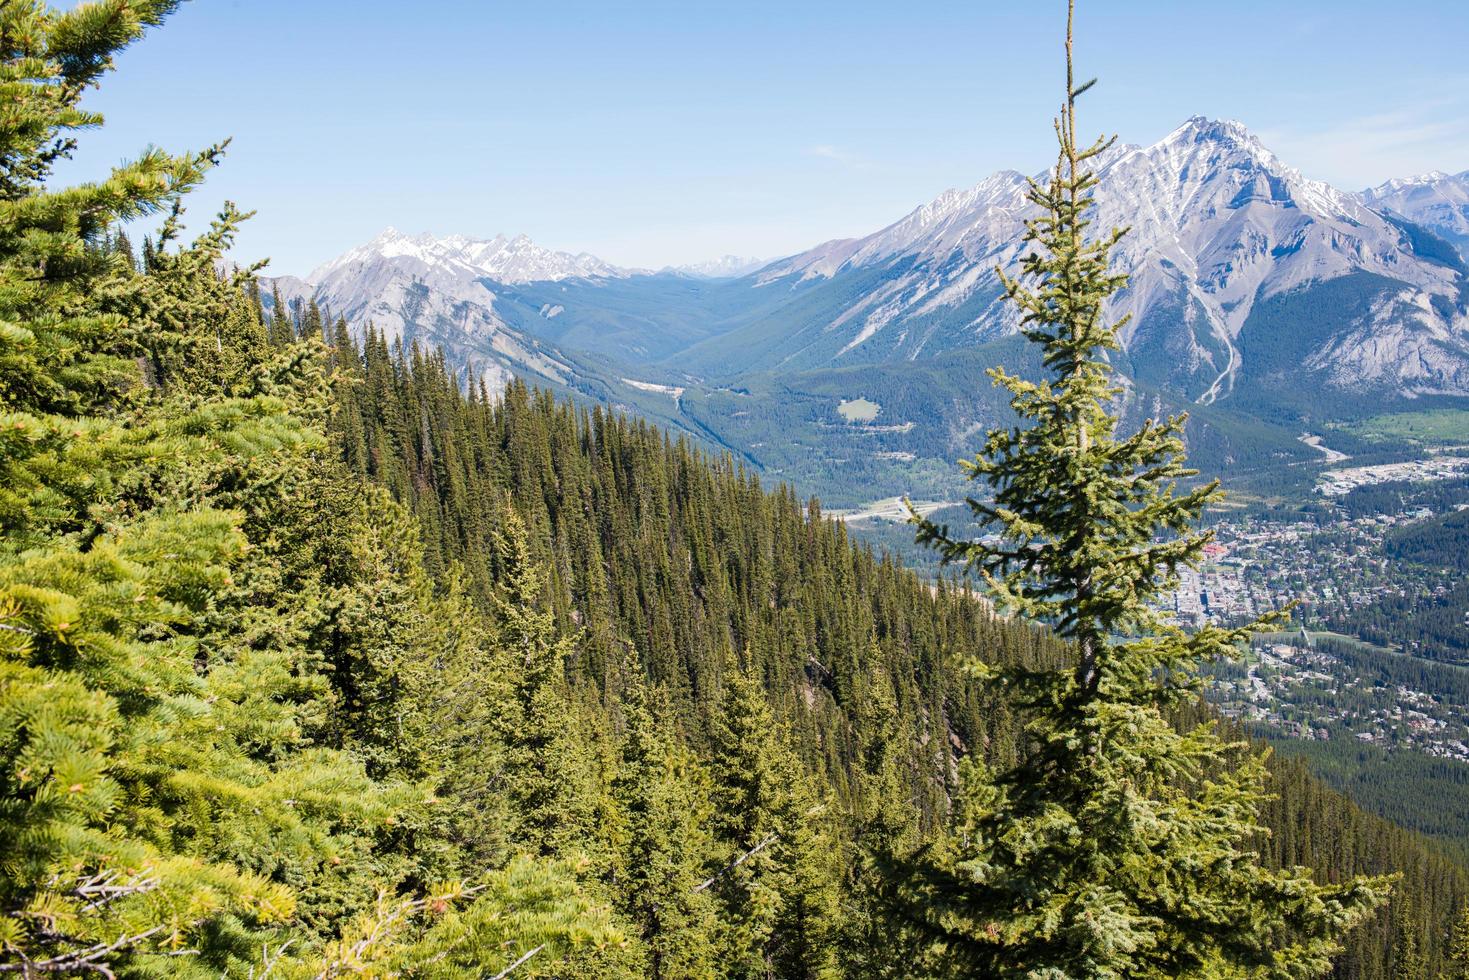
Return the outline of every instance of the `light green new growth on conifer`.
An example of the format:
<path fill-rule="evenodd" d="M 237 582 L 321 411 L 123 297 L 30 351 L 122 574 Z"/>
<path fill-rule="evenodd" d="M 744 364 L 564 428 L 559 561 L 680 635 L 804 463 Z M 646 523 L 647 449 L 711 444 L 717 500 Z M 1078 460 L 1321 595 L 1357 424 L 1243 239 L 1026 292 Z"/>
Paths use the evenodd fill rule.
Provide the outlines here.
<path fill-rule="evenodd" d="M 175 9 L 177 0 L 102 0 L 59 12 L 36 0 L 0 3 L 0 405 L 0 976 L 464 976 L 464 970 L 499 970 L 532 953 L 555 965 L 574 947 L 618 949 L 624 942 L 572 856 L 550 861 L 453 846 L 443 793 L 461 788 L 459 746 L 428 736 L 429 722 L 472 714 L 450 691 L 443 669 L 494 660 L 444 635 L 463 605 L 431 594 L 409 518 L 382 490 L 366 492 L 327 461 L 321 339 L 273 347 L 244 290 L 251 270 L 224 276 L 220 261 L 242 216 L 230 206 L 192 246 L 176 247 L 183 197 L 219 159 L 219 148 L 176 157 L 152 149 L 98 183 L 55 189 L 45 183 L 54 164 L 72 151 L 72 132 L 101 124 L 79 102 L 112 66 L 112 56 Z M 167 215 L 139 264 L 116 224 L 158 212 Z M 308 328 L 320 332 L 319 312 L 308 306 Z"/>

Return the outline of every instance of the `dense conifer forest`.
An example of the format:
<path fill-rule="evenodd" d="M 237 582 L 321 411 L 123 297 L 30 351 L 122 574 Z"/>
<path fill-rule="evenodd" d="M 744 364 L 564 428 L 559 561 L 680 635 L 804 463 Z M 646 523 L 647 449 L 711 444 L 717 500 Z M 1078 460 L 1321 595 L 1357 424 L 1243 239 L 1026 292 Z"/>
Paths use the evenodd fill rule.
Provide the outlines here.
<path fill-rule="evenodd" d="M 1469 509 L 1456 509 L 1453 503 L 1443 507 L 1447 512 L 1424 522 L 1389 531 L 1382 544 L 1385 557 L 1403 571 L 1406 587 L 1350 609 L 1335 618 L 1333 625 L 1369 641 L 1409 652 L 1416 657 L 1448 663 L 1460 668 L 1469 663 L 1469 582 L 1464 573 L 1469 570 Z M 1462 484 L 1452 488 L 1462 491 Z"/>
<path fill-rule="evenodd" d="M 992 618 L 974 596 L 951 586 L 932 586 L 849 541 L 840 522 L 808 520 L 809 509 L 784 488 L 768 493 L 728 459 L 711 459 L 637 421 L 582 409 L 513 384 L 503 399 L 489 399 L 474 385 L 468 394 L 440 357 L 409 351 L 397 357 L 380 338 L 370 336 L 365 350 L 339 339 L 349 354 L 337 390 L 346 410 L 332 423 L 346 460 L 391 487 L 426 526 L 462 528 L 479 501 L 509 501 L 538 532 L 538 548 L 559 583 L 560 597 L 546 599 L 573 629 L 602 617 L 608 635 L 647 649 L 646 670 L 655 670 L 650 622 L 724 623 L 717 634 L 738 637 L 742 650 L 751 636 L 740 625 L 765 618 L 771 623 L 752 635 L 776 636 L 774 621 L 813 606 L 828 609 L 827 626 L 787 636 L 753 658 L 780 665 L 762 668 L 774 714 L 785 718 L 806 767 L 843 796 L 872 785 L 846 761 L 833 760 L 826 725 L 838 732 L 863 727 L 871 717 L 862 684 L 841 681 L 822 665 L 851 663 L 826 641 L 839 623 L 855 621 L 884 638 L 877 661 L 907 693 L 895 714 L 916 750 L 938 739 L 955 758 L 977 743 L 995 765 L 1014 759 L 1017 725 L 1003 703 L 988 701 L 960 667 L 967 650 L 992 663 L 1045 661 L 1062 654 L 1045 634 Z M 1271 864 L 1313 866 L 1331 880 L 1366 871 L 1399 870 L 1406 875 L 1402 891 L 1437 924 L 1419 923 L 1435 967 L 1441 966 L 1451 921 L 1469 885 L 1460 866 L 1417 837 L 1362 812 L 1312 778 L 1299 762 L 1273 762 L 1275 800 L 1267 804 L 1262 821 L 1273 830 L 1264 847 Z M 692 558 L 700 540 L 749 541 L 748 534 L 734 530 L 746 517 L 796 536 L 785 543 L 766 530 L 764 548 L 714 548 L 719 575 L 766 582 L 755 601 L 712 606 L 685 578 L 670 589 L 642 583 L 650 567 L 678 567 L 700 579 L 710 573 Z M 1397 914 L 1394 909 L 1353 933 L 1333 975 L 1342 977 L 1393 977 Z M 594 500 L 606 523 L 646 529 L 657 550 L 616 557 L 626 538 L 580 529 L 586 509 L 560 504 L 576 498 Z M 629 608 L 613 613 L 606 605 L 607 585 L 590 591 L 577 576 L 578 551 L 597 557 L 579 564 L 596 582 L 625 576 Z M 943 785 L 943 753 L 916 752 L 905 768 L 910 779 L 930 779 L 930 795 Z M 568 666 L 578 685 L 610 687 L 589 655 Z M 426 547 L 429 564 L 444 567 L 448 556 L 466 553 L 456 534 Z M 697 475 L 704 506 L 691 506 L 677 474 Z M 778 577 L 767 567 L 782 556 L 826 555 L 814 563 L 794 559 Z M 893 804 L 896 818 L 925 795 L 920 785 Z M 932 702 L 939 704 L 949 731 L 926 731 Z M 640 465 L 597 464 L 614 445 Z M 880 799 L 851 802 L 849 823 L 882 804 Z M 538 447 L 518 473 L 512 461 L 513 446 Z M 824 589 L 780 589 L 775 582 L 809 582 L 824 579 Z M 695 710 L 688 737 L 697 747 L 707 741 Z M 392 392 L 389 403 L 366 404 L 362 391 Z M 387 419 L 430 420 L 395 430 Z M 459 470 L 446 469 L 432 460 L 456 460 Z M 927 678 L 919 664 L 943 664 Z"/>
<path fill-rule="evenodd" d="M 1031 713 L 987 675 L 1068 672 L 1075 644 L 944 580 L 935 585 L 854 541 L 812 502 L 629 417 L 573 405 L 515 383 L 501 393 L 450 371 L 439 352 L 398 348 L 371 329 L 361 343 L 315 306 L 265 315 L 252 271 L 223 262 L 242 214 L 230 207 L 196 240 L 183 240 L 181 201 L 220 159 L 220 148 L 178 157 L 154 150 L 99 183 L 58 189 L 46 181 L 74 131 L 100 122 L 78 106 L 118 50 L 164 20 L 174 2 L 106 0 L 60 13 L 34 1 L 1 5 L 0 258 L 0 972 L 22 976 L 866 978 L 970 976 L 1000 926 L 965 914 L 934 882 L 964 882 L 984 819 L 980 771 L 1023 771 L 1039 754 Z M 1239 939 L 1241 968 L 1176 974 L 1140 963 L 1113 976 L 1308 976 L 1319 969 L 1270 957 L 1318 935 L 1325 949 L 1361 909 L 1330 970 L 1341 978 L 1462 976 L 1469 966 L 1464 869 L 1420 838 L 1362 812 L 1290 763 L 1274 763 L 1256 846 L 1267 869 L 1308 868 L 1325 891 L 1298 882 L 1298 903 Z M 1196 700 L 1179 701 L 1168 718 L 1180 739 L 1207 718 Z M 1398 873 L 1390 903 L 1374 911 L 1362 874 Z M 162 228 L 135 250 L 120 227 L 154 213 Z M 1196 774 L 1207 785 L 1229 782 L 1233 755 Z M 1168 956 L 1188 955 L 1192 936 L 1171 936 Z"/>

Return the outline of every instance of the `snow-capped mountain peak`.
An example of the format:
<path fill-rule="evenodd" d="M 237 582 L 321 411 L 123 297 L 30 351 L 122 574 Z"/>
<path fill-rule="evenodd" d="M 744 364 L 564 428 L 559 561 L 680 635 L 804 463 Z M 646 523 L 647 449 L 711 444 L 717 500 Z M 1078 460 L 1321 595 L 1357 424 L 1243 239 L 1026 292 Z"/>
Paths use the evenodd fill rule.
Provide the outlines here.
<path fill-rule="evenodd" d="M 1133 316 L 1122 337 L 1135 363 L 1154 367 L 1160 380 L 1208 403 L 1228 393 L 1244 361 L 1238 338 L 1259 302 L 1335 279 L 1364 273 L 1403 284 L 1402 302 L 1424 313 L 1411 314 L 1436 338 L 1458 329 L 1461 278 L 1457 269 L 1420 250 L 1399 222 L 1380 213 L 1378 204 L 1310 178 L 1284 163 L 1242 123 L 1194 116 L 1150 146 L 1114 145 L 1091 163 L 1097 175 L 1093 228 L 1130 228 L 1114 253 L 1114 267 L 1129 274 L 1130 284 L 1108 313 Z M 856 273 L 879 284 L 858 294 L 834 286 L 833 295 L 845 297 L 815 338 L 790 342 L 789 363 L 916 356 L 948 347 L 960 347 L 1015 329 L 1013 309 L 1001 302 L 996 266 L 1015 274 L 1024 252 L 1024 221 L 1036 212 L 1026 198 L 1027 182 L 1019 173 L 1004 170 L 965 190 L 950 190 L 866 238 L 830 242 L 762 269 L 758 282 L 800 288 Z M 1389 355 L 1365 342 L 1340 352 L 1340 378 L 1382 375 L 1410 367 L 1425 390 L 1463 369 L 1430 350 L 1407 367 L 1387 365 Z M 1435 200 L 1469 192 L 1469 184 L 1448 179 L 1430 184 Z M 1459 213 L 1469 231 L 1469 208 Z"/>
<path fill-rule="evenodd" d="M 717 258 L 688 264 L 667 266 L 661 271 L 708 279 L 735 278 L 757 270 L 767 264 L 769 260 L 755 257 L 727 254 Z"/>
<path fill-rule="evenodd" d="M 622 278 L 634 274 L 586 253 L 573 254 L 544 248 L 524 234 L 483 239 L 462 235 L 408 234 L 390 226 L 368 241 L 319 266 L 303 280 L 277 279 L 286 300 L 316 299 L 334 316 L 341 316 L 359 333 L 370 323 L 387 338 L 422 342 L 443 348 L 455 362 L 470 364 L 496 384 L 508 379 L 514 370 L 527 370 L 546 378 L 564 380 L 573 370 L 533 338 L 508 326 L 496 306 L 501 288 L 533 283 Z"/>
<path fill-rule="evenodd" d="M 1448 181 L 1469 179 L 1469 171 L 1456 175 L 1440 170 L 1432 170 L 1425 173 L 1401 178 L 1393 178 L 1363 192 L 1364 196 L 1371 198 L 1382 198 L 1401 191 L 1421 187 L 1431 187 Z"/>
<path fill-rule="evenodd" d="M 360 270 L 373 262 L 400 260 L 410 266 L 430 267 L 507 284 L 579 278 L 619 278 L 631 273 L 586 253 L 573 254 L 544 248 L 522 233 L 510 239 L 501 234 L 492 239 L 478 239 L 458 234 L 440 237 L 427 233 L 408 235 L 390 226 L 370 241 L 320 266 L 305 278 L 309 284 L 320 286 L 346 269 Z"/>
<path fill-rule="evenodd" d="M 1116 144 L 1090 162 L 1097 175 L 1092 228 L 1130 228 L 1113 253 L 1113 268 L 1130 278 L 1106 313 L 1115 322 L 1130 314 L 1122 339 L 1132 380 L 1210 404 L 1241 386 L 1268 385 L 1301 370 L 1337 387 L 1381 386 L 1408 394 L 1469 390 L 1469 278 L 1458 252 L 1415 224 L 1469 249 L 1469 174 L 1433 173 L 1385 184 L 1359 195 L 1347 193 L 1287 165 L 1241 122 L 1194 116 L 1151 145 Z M 729 257 L 665 272 L 732 280 L 711 289 L 674 287 L 590 256 L 544 249 L 529 238 L 410 235 L 391 228 L 315 271 L 301 288 L 353 324 L 443 345 L 459 358 L 489 357 L 505 367 L 562 380 L 572 370 L 541 342 L 604 344 L 607 324 L 621 324 L 620 352 L 636 358 L 671 349 L 640 334 L 655 326 L 663 340 L 707 334 L 711 319 L 727 323 L 718 339 L 684 350 L 680 369 L 714 374 L 735 369 L 785 370 L 915 359 L 966 349 L 1014 331 L 1018 314 L 1004 299 L 996 267 L 1015 274 L 1026 251 L 1025 221 L 1036 214 L 1023 173 L 1007 170 L 941 194 L 868 236 L 827 242 L 800 254 L 759 266 L 749 280 L 737 279 L 756 264 Z M 705 294 L 729 305 L 717 318 L 695 308 Z M 671 287 L 690 308 L 664 308 Z M 632 281 L 609 291 L 613 279 Z"/>
<path fill-rule="evenodd" d="M 1361 197 L 1373 207 L 1393 211 L 1430 230 L 1457 246 L 1464 256 L 1469 257 L 1469 171 L 1456 174 L 1435 170 L 1418 176 L 1391 180 L 1363 192 Z"/>
<path fill-rule="evenodd" d="M 1161 140 L 1160 144 L 1207 141 L 1232 142 L 1274 159 L 1274 155 L 1264 145 L 1241 121 L 1228 119 L 1216 119 L 1203 115 L 1193 115 Z"/>

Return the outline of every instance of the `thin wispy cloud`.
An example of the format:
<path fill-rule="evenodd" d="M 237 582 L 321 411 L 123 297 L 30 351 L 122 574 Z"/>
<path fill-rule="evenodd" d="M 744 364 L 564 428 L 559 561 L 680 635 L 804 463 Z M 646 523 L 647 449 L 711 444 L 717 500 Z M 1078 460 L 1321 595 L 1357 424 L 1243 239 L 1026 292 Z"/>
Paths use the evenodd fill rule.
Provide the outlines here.
<path fill-rule="evenodd" d="M 828 144 L 818 144 L 806 148 L 804 152 L 806 156 L 830 161 L 852 169 L 867 169 L 871 165 L 869 161 L 857 154 L 836 146 Z"/>
<path fill-rule="evenodd" d="M 1261 130 L 1260 137 L 1285 160 L 1309 174 L 1348 189 L 1367 187 L 1394 177 L 1412 176 L 1433 169 L 1456 172 L 1469 168 L 1469 98 L 1457 96 L 1416 103 L 1401 109 L 1349 118 L 1322 126 L 1283 127 Z"/>

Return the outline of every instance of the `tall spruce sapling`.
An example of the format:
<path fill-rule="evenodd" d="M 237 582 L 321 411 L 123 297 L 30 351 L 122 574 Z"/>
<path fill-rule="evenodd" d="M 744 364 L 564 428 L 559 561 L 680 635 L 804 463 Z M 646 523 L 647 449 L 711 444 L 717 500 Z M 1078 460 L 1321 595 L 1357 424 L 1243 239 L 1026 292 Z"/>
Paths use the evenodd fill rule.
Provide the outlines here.
<path fill-rule="evenodd" d="M 708 889 L 700 890 L 701 862 L 708 852 L 706 783 L 691 755 L 681 745 L 662 691 L 649 688 L 640 658 L 629 649 L 624 666 L 625 682 L 621 706 L 625 731 L 609 788 L 618 814 L 616 871 L 612 882 L 616 907 L 637 930 L 646 951 L 648 980 L 699 980 L 714 973 L 714 909 Z"/>
<path fill-rule="evenodd" d="M 515 510 L 507 505 L 494 539 L 501 578 L 491 599 L 491 619 L 503 659 L 503 673 L 511 682 L 496 708 L 495 730 L 503 747 L 502 790 L 513 818 L 509 836 L 515 846 L 543 856 L 564 856 L 586 845 L 593 822 L 589 788 L 593 768 L 586 744 L 578 738 L 575 716 L 566 683 L 566 665 L 573 652 L 575 638 L 560 634 L 551 613 L 540 608 L 544 583 L 529 544 L 527 527 Z"/>
<path fill-rule="evenodd" d="M 836 975 L 831 929 L 836 908 L 828 863 L 832 844 L 821 832 L 822 806 L 815 799 L 787 739 L 787 730 L 776 720 L 761 686 L 749 669 L 736 666 L 732 657 L 727 659 L 712 734 L 714 749 L 710 769 L 713 785 L 711 830 L 721 852 L 721 862 L 699 889 L 711 891 L 716 900 L 723 975 L 728 980 L 759 980 L 772 977 L 830 978 Z"/>
<path fill-rule="evenodd" d="M 1032 181 L 1028 198 L 1040 212 L 1027 222 L 1026 241 L 1034 246 L 1014 279 L 1001 272 L 1008 297 L 1021 309 L 1021 333 L 1040 348 L 1047 376 L 1033 382 L 996 368 L 989 375 L 1008 390 L 1021 424 L 993 432 L 966 470 L 992 492 L 992 502 L 968 501 L 976 517 L 999 533 L 995 542 L 960 539 L 915 513 L 918 539 L 980 576 L 1003 611 L 1050 624 L 1069 644 L 1074 658 L 1059 669 L 1006 669 L 993 677 L 1027 716 L 1028 751 L 1017 766 L 996 774 L 970 760 L 950 851 L 922 853 L 902 889 L 913 914 L 939 937 L 947 960 L 963 975 L 1046 977 L 1304 977 L 1325 973 L 1344 933 L 1385 900 L 1389 882 L 1376 877 L 1318 886 L 1307 869 L 1266 870 L 1256 849 L 1267 774 L 1264 757 L 1222 739 L 1210 723 L 1180 733 L 1169 721 L 1173 710 L 1198 696 L 1197 667 L 1230 654 L 1273 616 L 1232 630 L 1209 626 L 1187 633 L 1158 608 L 1180 567 L 1195 565 L 1211 535 L 1195 530 L 1204 507 L 1221 496 L 1217 481 L 1185 489 L 1184 416 L 1147 420 L 1131 435 L 1119 435 L 1115 404 L 1124 394 L 1108 362 L 1125 319 L 1109 323 L 1105 304 L 1128 280 L 1109 268 L 1109 253 L 1127 229 L 1088 237 L 1094 162 L 1114 145 L 1110 138 L 1082 147 L 1076 141 L 1076 99 L 1094 83 L 1075 84 L 1072 65 L 1074 2 L 1068 3 L 1065 100 L 1055 126 L 1060 153 L 1047 183 Z"/>

